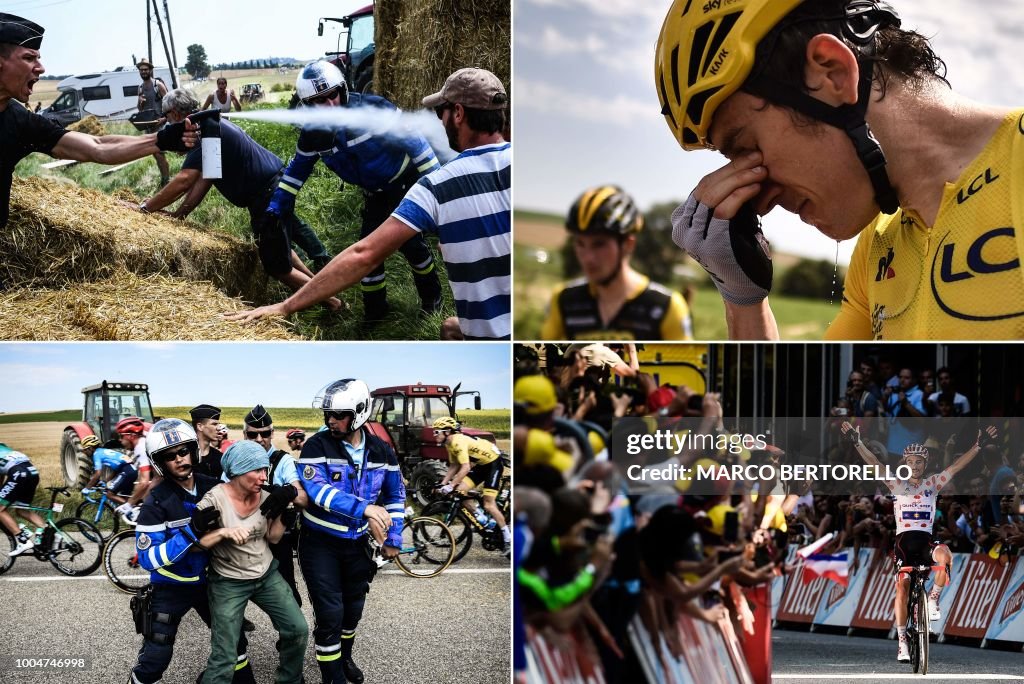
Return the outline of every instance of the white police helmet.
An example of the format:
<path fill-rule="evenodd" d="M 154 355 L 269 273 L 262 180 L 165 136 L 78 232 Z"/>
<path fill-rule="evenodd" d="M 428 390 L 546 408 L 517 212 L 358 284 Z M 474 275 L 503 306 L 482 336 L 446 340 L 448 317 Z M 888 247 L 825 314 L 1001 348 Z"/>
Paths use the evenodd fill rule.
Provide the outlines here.
<path fill-rule="evenodd" d="M 349 433 L 353 432 L 361 427 L 369 418 L 371 411 L 370 393 L 366 383 L 357 379 L 347 378 L 330 383 L 318 391 L 313 403 L 313 408 L 321 410 L 325 413 L 325 423 L 332 413 L 344 414 L 348 413 L 352 415 L 352 419 L 349 429 Z"/>
<path fill-rule="evenodd" d="M 154 424 L 146 437 L 146 449 L 152 463 L 152 467 L 158 475 L 163 476 L 162 461 L 183 447 L 188 448 L 190 452 L 190 458 L 193 468 L 198 464 L 198 443 L 196 434 L 191 425 L 180 419 L 163 419 Z"/>
<path fill-rule="evenodd" d="M 304 104 L 310 104 L 314 98 L 340 96 L 341 104 L 346 104 L 348 100 L 348 90 L 346 82 L 340 70 L 332 63 L 322 60 L 307 63 L 296 78 L 296 89 L 298 97 Z"/>

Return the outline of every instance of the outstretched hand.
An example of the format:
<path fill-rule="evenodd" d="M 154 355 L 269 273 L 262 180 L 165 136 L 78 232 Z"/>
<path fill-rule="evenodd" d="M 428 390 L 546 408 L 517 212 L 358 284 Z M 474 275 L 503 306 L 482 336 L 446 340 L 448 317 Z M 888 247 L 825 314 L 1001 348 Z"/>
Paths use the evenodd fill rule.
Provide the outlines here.
<path fill-rule="evenodd" d="M 993 426 L 988 426 L 984 429 L 978 431 L 978 436 L 976 442 L 976 446 L 980 449 L 991 443 L 997 437 L 998 433 L 997 429 Z"/>
<path fill-rule="evenodd" d="M 246 323 L 258 320 L 265 317 L 276 316 L 286 316 L 287 314 L 284 310 L 283 303 L 277 303 L 246 311 L 232 312 L 222 314 L 222 318 L 226 320 Z"/>
<path fill-rule="evenodd" d="M 841 431 L 845 439 L 855 446 L 861 443 L 861 438 L 859 428 L 855 428 L 847 421 L 843 421 L 840 426 Z"/>

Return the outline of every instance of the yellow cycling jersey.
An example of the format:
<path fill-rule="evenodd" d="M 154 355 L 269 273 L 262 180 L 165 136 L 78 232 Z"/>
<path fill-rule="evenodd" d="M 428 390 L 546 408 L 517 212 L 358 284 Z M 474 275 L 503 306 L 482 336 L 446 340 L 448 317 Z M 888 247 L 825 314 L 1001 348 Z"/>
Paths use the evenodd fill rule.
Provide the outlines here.
<path fill-rule="evenodd" d="M 826 340 L 865 339 L 1024 339 L 1024 273 L 1021 268 L 1021 255 L 1024 251 L 1024 109 L 1009 114 L 980 155 L 965 169 L 956 183 L 947 183 L 934 226 L 928 227 L 915 211 L 903 210 L 893 216 L 881 215 L 861 233 L 850 263 L 840 313 L 826 332 Z"/>
<path fill-rule="evenodd" d="M 603 322 L 594 289 L 585 279 L 578 279 L 565 284 L 554 292 L 541 334 L 541 340 L 688 340 L 693 338 L 692 320 L 687 304 L 681 295 L 643 276 L 638 286 L 610 321 Z"/>
<path fill-rule="evenodd" d="M 471 462 L 475 465 L 484 465 L 492 462 L 500 455 L 496 446 L 486 439 L 476 438 L 460 433 L 454 433 L 449 436 L 445 443 L 450 463 L 466 464 Z"/>

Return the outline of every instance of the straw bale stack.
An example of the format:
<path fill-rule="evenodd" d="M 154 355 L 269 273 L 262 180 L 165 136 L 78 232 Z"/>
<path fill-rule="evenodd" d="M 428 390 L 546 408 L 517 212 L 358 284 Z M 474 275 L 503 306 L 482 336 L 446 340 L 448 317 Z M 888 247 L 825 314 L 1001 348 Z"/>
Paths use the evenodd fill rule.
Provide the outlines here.
<path fill-rule="evenodd" d="M 108 134 L 103 125 L 95 115 L 91 115 L 66 127 L 67 131 L 74 131 L 96 136 L 103 136 Z"/>
<path fill-rule="evenodd" d="M 301 338 L 291 333 L 282 319 L 265 319 L 245 325 L 220 319 L 220 313 L 245 309 L 240 301 L 228 297 L 208 283 L 158 275 L 141 276 L 122 270 L 111 275 L 108 281 L 72 285 L 60 290 L 26 289 L 0 294 L 0 336 L 9 340 L 128 340 L 139 341 L 164 340 L 296 340 Z"/>
<path fill-rule="evenodd" d="M 511 43 L 510 4 L 507 0 L 377 0 L 375 7 L 375 41 L 376 45 L 375 90 L 406 110 L 420 109 L 423 96 L 439 91 L 448 75 L 460 68 L 474 66 L 490 70 L 500 78 L 511 98 L 510 47 Z"/>
<path fill-rule="evenodd" d="M 62 288 L 72 283 L 109 281 L 115 272 L 122 271 L 143 275 L 158 274 L 211 283 L 226 294 L 259 304 L 268 303 L 268 279 L 261 266 L 254 246 L 225 233 L 205 230 L 195 225 L 154 214 L 146 215 L 108 195 L 54 179 L 16 179 L 12 188 L 11 213 L 6 230 L 0 233 L 0 282 L 4 288 L 32 287 Z M 109 282 L 108 287 L 117 288 L 117 283 Z"/>

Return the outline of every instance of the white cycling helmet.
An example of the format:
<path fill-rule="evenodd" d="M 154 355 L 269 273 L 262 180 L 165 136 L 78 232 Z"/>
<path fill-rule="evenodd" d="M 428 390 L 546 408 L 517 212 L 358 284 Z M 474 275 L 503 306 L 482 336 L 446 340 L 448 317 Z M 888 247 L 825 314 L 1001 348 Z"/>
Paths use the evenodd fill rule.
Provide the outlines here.
<path fill-rule="evenodd" d="M 371 411 L 370 393 L 366 383 L 357 379 L 347 378 L 330 383 L 318 391 L 313 403 L 313 408 L 324 411 L 325 426 L 331 414 L 351 414 L 353 418 L 349 427 L 349 433 L 353 432 L 361 427 L 369 418 Z"/>
<path fill-rule="evenodd" d="M 190 458 L 193 468 L 198 464 L 198 443 L 195 431 L 187 422 L 177 419 L 163 419 L 154 424 L 146 437 L 146 449 L 152 463 L 152 467 L 158 475 L 165 476 L 160 463 L 164 460 L 161 456 L 167 456 L 183 447 L 190 449 Z"/>
<path fill-rule="evenodd" d="M 311 104 L 311 99 L 340 95 L 341 104 L 346 104 L 348 100 L 348 88 L 345 80 L 339 69 L 332 63 L 322 60 L 318 60 L 305 65 L 296 80 L 296 89 L 298 98 L 305 104 Z"/>

